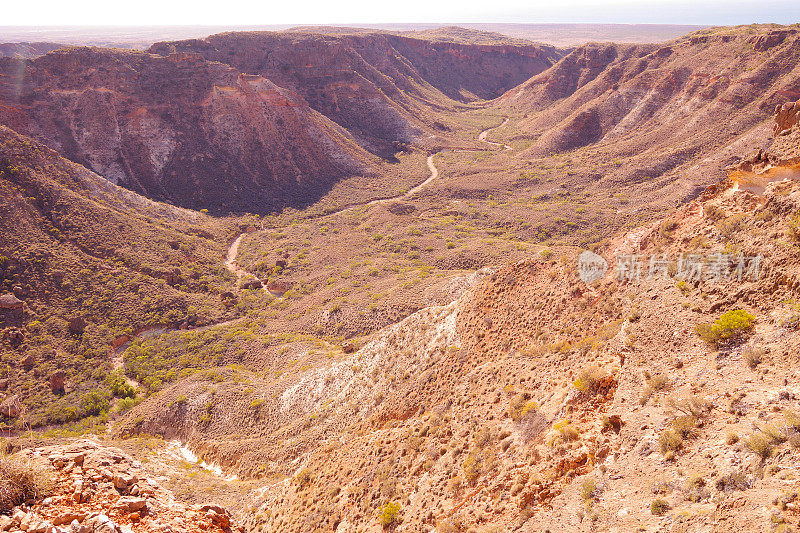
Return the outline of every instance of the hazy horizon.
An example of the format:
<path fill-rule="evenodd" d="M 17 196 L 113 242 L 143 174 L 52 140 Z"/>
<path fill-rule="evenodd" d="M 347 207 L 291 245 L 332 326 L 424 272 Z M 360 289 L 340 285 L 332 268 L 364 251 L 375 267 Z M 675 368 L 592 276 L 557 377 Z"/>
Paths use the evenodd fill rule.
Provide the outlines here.
<path fill-rule="evenodd" d="M 53 0 L 43 0 L 34 12 L 25 3 L 13 3 L 4 8 L 4 26 L 130 26 L 217 25 L 344 25 L 383 24 L 387 21 L 402 20 L 404 24 L 426 23 L 441 24 L 486 23 L 516 23 L 533 24 L 552 23 L 733 25 L 755 23 L 773 23 L 790 24 L 800 21 L 800 3 L 793 0 L 765 0 L 755 3 L 744 0 L 562 0 L 554 10 L 552 3 L 541 0 L 501 0 L 490 3 L 477 0 L 429 2 L 422 0 L 408 0 L 401 7 L 362 0 L 334 3 L 317 0 L 278 4 L 232 3 L 222 12 L 218 4 L 207 0 L 167 3 L 151 0 L 111 6 L 99 0 L 66 3 Z"/>

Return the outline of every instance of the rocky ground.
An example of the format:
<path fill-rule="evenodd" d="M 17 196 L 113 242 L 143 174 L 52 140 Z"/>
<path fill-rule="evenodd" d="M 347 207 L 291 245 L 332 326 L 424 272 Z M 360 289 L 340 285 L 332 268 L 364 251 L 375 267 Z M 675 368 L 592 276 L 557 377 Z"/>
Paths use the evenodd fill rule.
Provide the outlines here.
<path fill-rule="evenodd" d="M 171 492 L 160 485 L 141 463 L 119 449 L 90 440 L 77 440 L 69 444 L 28 449 L 23 450 L 7 459 L 23 463 L 31 470 L 36 470 L 53 485 L 45 498 L 30 505 L 25 504 L 12 508 L 4 515 L 0 515 L 0 531 L 39 533 L 199 532 L 203 531 L 228 532 L 236 528 L 228 511 L 217 505 L 190 506 L 175 501 Z"/>

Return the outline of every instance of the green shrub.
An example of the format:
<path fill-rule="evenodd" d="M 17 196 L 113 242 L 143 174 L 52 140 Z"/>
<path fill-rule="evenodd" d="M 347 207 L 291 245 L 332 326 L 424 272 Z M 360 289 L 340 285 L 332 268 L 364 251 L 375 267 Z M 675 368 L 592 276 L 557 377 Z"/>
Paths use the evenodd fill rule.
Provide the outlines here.
<path fill-rule="evenodd" d="M 596 495 L 597 491 L 597 486 L 594 478 L 588 478 L 581 484 L 581 497 L 584 501 L 594 499 Z"/>
<path fill-rule="evenodd" d="M 136 396 L 136 391 L 126 380 L 124 376 L 120 370 L 116 370 L 108 374 L 105 379 L 105 383 L 113 395 L 120 398 L 132 398 Z"/>
<path fill-rule="evenodd" d="M 96 416 L 104 414 L 110 409 L 110 393 L 103 390 L 95 390 L 87 393 L 82 397 L 80 402 L 81 410 L 84 416 Z"/>
<path fill-rule="evenodd" d="M 745 444 L 746 448 L 763 459 L 766 459 L 770 457 L 774 448 L 774 442 L 770 437 L 762 433 L 755 433 L 745 440 Z"/>
<path fill-rule="evenodd" d="M 670 508 L 669 503 L 663 499 L 659 498 L 654 500 L 651 504 L 651 513 L 656 516 L 663 516 Z"/>
<path fill-rule="evenodd" d="M 387 528 L 400 523 L 400 518 L 401 504 L 394 502 L 389 502 L 380 509 L 379 519 L 383 528 Z"/>
<path fill-rule="evenodd" d="M 796 242 L 800 242 L 800 212 L 792 216 L 787 218 L 786 222 L 788 229 L 788 234 L 792 240 Z"/>
<path fill-rule="evenodd" d="M 250 405 L 251 410 L 252 409 L 258 409 L 263 404 L 265 400 L 263 399 L 253 399 Z"/>
<path fill-rule="evenodd" d="M 755 323 L 755 317 L 751 314 L 744 310 L 732 310 L 722 314 L 713 324 L 698 324 L 696 327 L 696 332 L 703 340 L 712 345 L 717 346 L 722 343 L 739 339 L 752 331 Z"/>
<path fill-rule="evenodd" d="M 694 436 L 695 431 L 697 424 L 697 418 L 693 415 L 681 415 L 671 421 L 670 426 L 671 424 L 673 430 L 679 434 L 684 439 Z"/>
<path fill-rule="evenodd" d="M 470 484 L 474 484 L 481 475 L 480 460 L 476 453 L 472 451 L 463 462 L 464 479 Z"/>
<path fill-rule="evenodd" d="M 145 397 L 126 397 L 119 400 L 116 405 L 114 411 L 119 414 L 126 412 L 134 407 L 143 401 Z"/>
<path fill-rule="evenodd" d="M 659 441 L 660 448 L 663 454 L 680 450 L 683 446 L 683 438 L 680 433 L 672 429 L 664 431 L 660 436 Z"/>
<path fill-rule="evenodd" d="M 517 394 L 511 401 L 507 411 L 508 416 L 515 422 L 519 422 L 529 414 L 536 412 L 538 409 L 538 403 L 532 400 L 528 401 L 525 394 Z"/>

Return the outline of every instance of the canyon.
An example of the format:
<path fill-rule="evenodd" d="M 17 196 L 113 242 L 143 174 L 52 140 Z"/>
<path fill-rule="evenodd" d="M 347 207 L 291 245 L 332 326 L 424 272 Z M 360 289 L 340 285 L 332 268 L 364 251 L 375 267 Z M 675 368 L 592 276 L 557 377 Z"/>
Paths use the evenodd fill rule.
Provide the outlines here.
<path fill-rule="evenodd" d="M 799 438 L 797 375 L 800 202 L 800 28 L 757 25 L 701 29 L 665 43 L 591 43 L 563 48 L 458 27 L 408 32 L 339 28 L 222 33 L 203 38 L 157 42 L 142 51 L 93 47 L 15 48 L 0 60 L 0 444 L 0 527 L 5 531 L 581 531 L 788 530 L 799 525 L 795 464 Z M 607 269 L 586 283 L 577 257 L 589 249 Z M 32 492 L 21 500 L 6 489 L 23 477 Z"/>

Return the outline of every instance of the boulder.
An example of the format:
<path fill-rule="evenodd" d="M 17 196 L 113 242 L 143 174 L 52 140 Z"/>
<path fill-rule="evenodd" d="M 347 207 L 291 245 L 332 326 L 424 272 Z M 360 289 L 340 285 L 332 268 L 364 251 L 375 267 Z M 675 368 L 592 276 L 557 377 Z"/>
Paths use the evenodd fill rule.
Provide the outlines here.
<path fill-rule="evenodd" d="M 12 346 L 16 347 L 20 345 L 24 341 L 25 337 L 24 331 L 19 328 L 13 327 L 7 329 L 3 331 L 3 336 L 9 341 Z"/>
<path fill-rule="evenodd" d="M 89 526 L 94 533 L 116 533 L 116 524 L 106 515 L 101 514 L 87 520 L 86 526 Z"/>
<path fill-rule="evenodd" d="M 49 378 L 49 384 L 51 391 L 55 394 L 63 394 L 65 391 L 66 377 L 66 373 L 62 370 L 58 370 L 52 374 Z"/>
<path fill-rule="evenodd" d="M 74 334 L 81 335 L 84 331 L 88 324 L 84 318 L 80 317 L 74 317 L 69 320 L 69 331 Z"/>
<path fill-rule="evenodd" d="M 80 522 L 85 518 L 86 514 L 78 514 L 70 511 L 66 511 L 53 519 L 53 526 L 59 526 L 73 523 L 75 521 Z"/>
<path fill-rule="evenodd" d="M 286 292 L 292 288 L 293 284 L 292 282 L 285 280 L 276 280 L 272 281 L 269 281 L 266 285 L 267 290 L 274 295 L 278 296 L 282 296 Z"/>
<path fill-rule="evenodd" d="M 14 394 L 5 400 L 0 404 L 0 415 L 9 418 L 17 418 L 20 414 L 22 410 L 22 404 L 18 395 Z"/>
<path fill-rule="evenodd" d="M 0 309 L 14 310 L 22 308 L 24 302 L 11 293 L 7 293 L 0 296 Z"/>
<path fill-rule="evenodd" d="M 205 513 L 207 518 L 209 518 L 214 524 L 223 529 L 229 528 L 231 524 L 230 518 L 230 514 L 227 510 L 220 506 L 211 504 L 213 505 L 205 505 L 201 506 L 200 511 Z"/>
<path fill-rule="evenodd" d="M 34 354 L 30 353 L 22 358 L 19 362 L 19 366 L 29 371 L 36 363 L 36 358 Z"/>
<path fill-rule="evenodd" d="M 113 476 L 112 481 L 115 488 L 121 491 L 125 491 L 130 487 L 136 484 L 137 478 L 134 476 L 126 474 L 118 474 Z"/>
<path fill-rule="evenodd" d="M 247 290 L 257 290 L 262 288 L 262 284 L 261 280 L 257 279 L 251 279 L 241 282 L 240 288 Z"/>
<path fill-rule="evenodd" d="M 355 352 L 356 350 L 356 346 L 354 342 L 348 341 L 342 345 L 342 351 L 346 354 L 350 354 Z"/>
<path fill-rule="evenodd" d="M 114 504 L 114 508 L 120 511 L 128 514 L 141 511 L 146 508 L 146 500 L 142 498 L 130 497 L 122 497 Z"/>

